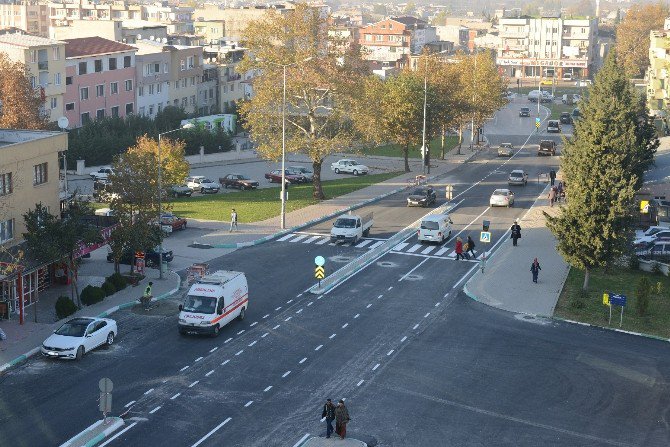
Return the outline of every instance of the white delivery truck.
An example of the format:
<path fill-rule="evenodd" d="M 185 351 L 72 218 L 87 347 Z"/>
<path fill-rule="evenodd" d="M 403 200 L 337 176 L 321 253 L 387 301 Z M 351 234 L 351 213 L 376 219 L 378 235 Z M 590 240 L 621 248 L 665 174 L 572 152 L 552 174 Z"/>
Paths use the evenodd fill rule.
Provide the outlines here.
<path fill-rule="evenodd" d="M 183 334 L 208 334 L 217 336 L 221 328 L 236 318 L 243 320 L 248 306 L 248 286 L 245 274 L 240 272 L 220 270 L 204 276 L 191 286 L 183 303 L 179 307 L 179 332 Z"/>
<path fill-rule="evenodd" d="M 369 232 L 373 224 L 373 214 L 372 212 L 362 216 L 356 215 L 344 215 L 338 218 L 333 224 L 330 235 L 331 242 L 350 242 L 355 243 L 361 238 L 369 235 Z"/>
<path fill-rule="evenodd" d="M 440 244 L 451 237 L 452 229 L 452 222 L 448 214 L 438 214 L 434 215 L 429 215 L 424 217 L 421 222 L 419 230 L 417 232 L 417 237 L 420 242 L 436 242 Z"/>

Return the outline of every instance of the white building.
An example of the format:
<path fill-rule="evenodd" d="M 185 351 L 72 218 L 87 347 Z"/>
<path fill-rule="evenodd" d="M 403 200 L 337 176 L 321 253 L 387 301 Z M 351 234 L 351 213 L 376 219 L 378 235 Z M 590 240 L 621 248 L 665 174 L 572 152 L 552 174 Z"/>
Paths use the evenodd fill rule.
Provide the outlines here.
<path fill-rule="evenodd" d="M 136 77 L 137 83 L 136 96 L 137 114 L 147 116 L 153 119 L 165 107 L 170 105 L 170 91 L 172 78 L 170 73 L 171 63 L 171 56 L 169 52 L 163 51 L 164 43 L 152 40 L 139 40 L 133 45 L 138 48 L 135 59 L 136 65 Z"/>

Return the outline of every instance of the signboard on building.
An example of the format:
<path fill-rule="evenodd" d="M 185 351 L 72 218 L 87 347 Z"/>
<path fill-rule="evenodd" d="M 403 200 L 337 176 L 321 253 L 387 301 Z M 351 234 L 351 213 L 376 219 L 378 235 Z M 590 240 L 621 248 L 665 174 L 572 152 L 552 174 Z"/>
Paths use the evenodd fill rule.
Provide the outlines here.
<path fill-rule="evenodd" d="M 567 60 L 545 59 L 517 58 L 498 58 L 496 62 L 497 65 L 506 66 L 534 66 L 553 67 L 576 68 L 588 68 L 588 60 Z"/>

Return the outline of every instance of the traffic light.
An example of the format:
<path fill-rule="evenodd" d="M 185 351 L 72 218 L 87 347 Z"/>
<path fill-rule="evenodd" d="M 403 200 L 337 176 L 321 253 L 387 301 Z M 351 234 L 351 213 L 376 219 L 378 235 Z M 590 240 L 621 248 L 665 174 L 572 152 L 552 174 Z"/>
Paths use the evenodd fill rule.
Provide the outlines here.
<path fill-rule="evenodd" d="M 483 230 L 484 232 L 488 232 L 489 231 L 490 221 L 486 220 L 484 220 L 483 223 Z"/>

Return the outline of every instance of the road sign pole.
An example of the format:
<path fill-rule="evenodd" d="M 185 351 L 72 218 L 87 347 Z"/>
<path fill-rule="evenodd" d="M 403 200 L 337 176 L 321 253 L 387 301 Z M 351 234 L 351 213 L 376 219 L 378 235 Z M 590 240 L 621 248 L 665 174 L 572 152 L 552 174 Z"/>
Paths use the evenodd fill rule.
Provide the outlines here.
<path fill-rule="evenodd" d="M 612 306 L 610 303 L 609 308 L 609 320 L 608 325 L 611 325 L 612 313 Z"/>
<path fill-rule="evenodd" d="M 622 323 L 623 315 L 624 306 L 621 306 L 620 324 L 620 328 L 622 327 Z"/>

